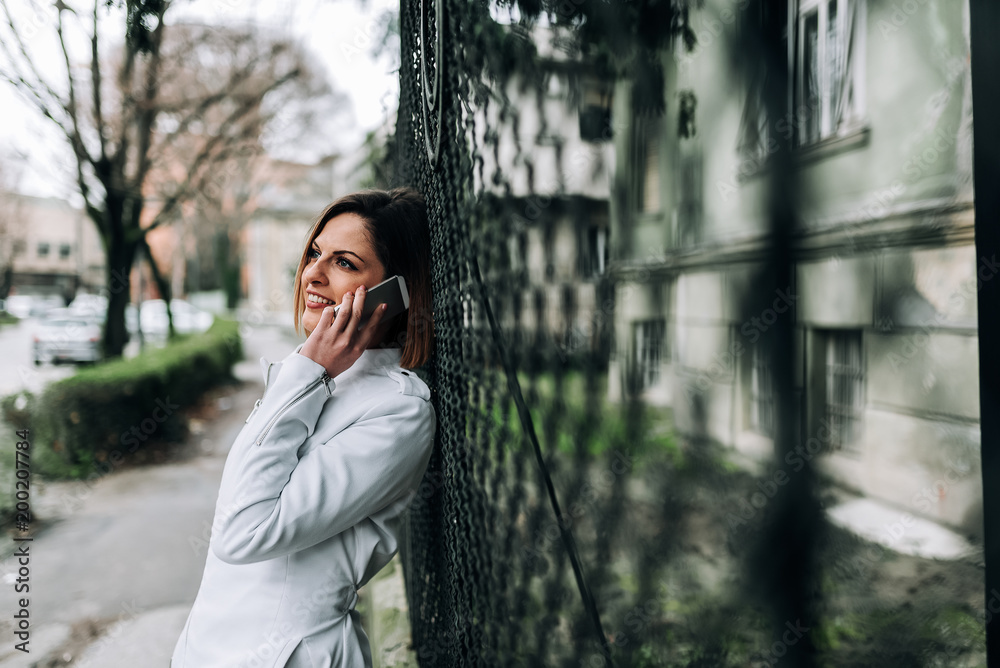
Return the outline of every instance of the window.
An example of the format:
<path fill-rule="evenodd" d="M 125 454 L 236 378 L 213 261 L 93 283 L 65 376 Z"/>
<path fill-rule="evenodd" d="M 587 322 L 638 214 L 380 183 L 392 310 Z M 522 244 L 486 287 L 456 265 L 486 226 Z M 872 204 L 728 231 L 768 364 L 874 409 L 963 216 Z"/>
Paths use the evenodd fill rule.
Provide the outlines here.
<path fill-rule="evenodd" d="M 66 259 L 70 256 L 71 252 L 71 245 L 64 243 L 59 245 L 59 255 L 60 259 Z"/>
<path fill-rule="evenodd" d="M 826 333 L 825 342 L 825 415 L 831 434 L 831 445 L 834 450 L 856 453 L 860 442 L 862 417 L 864 408 L 864 376 L 861 332 L 857 330 L 833 330 Z"/>
<path fill-rule="evenodd" d="M 754 431 L 769 437 L 774 437 L 775 429 L 775 402 L 771 369 L 762 346 L 758 345 L 752 348 L 752 363 L 750 372 L 750 426 Z"/>
<path fill-rule="evenodd" d="M 684 247 L 700 242 L 701 230 L 703 185 L 702 180 L 702 156 L 700 147 L 691 140 L 681 141 L 682 149 L 678 156 L 678 168 L 675 172 L 677 192 L 677 245 Z"/>
<path fill-rule="evenodd" d="M 580 250 L 581 273 L 582 277 L 594 277 L 604 274 L 608 259 L 607 229 L 604 225 L 591 225 L 583 231 Z"/>
<path fill-rule="evenodd" d="M 660 155 L 660 141 L 658 135 L 651 135 L 646 138 L 643 160 L 643 177 L 642 186 L 643 192 L 641 210 L 645 213 L 659 211 L 661 207 L 660 196 L 660 171 L 659 167 Z"/>
<path fill-rule="evenodd" d="M 747 97 L 741 121 L 738 148 L 743 157 L 762 164 L 775 148 L 776 132 L 799 146 L 807 146 L 857 128 L 864 116 L 864 32 L 865 0 L 800 0 L 796 12 L 786 14 L 787 4 L 779 2 L 766 6 L 779 14 L 773 18 L 788 26 L 784 33 L 785 50 L 789 55 L 790 88 L 788 102 L 791 108 L 786 116 L 769 122 L 763 96 L 767 74 L 763 62 L 754 70 L 747 83 Z M 793 48 L 788 45 L 789 32 L 794 32 Z M 754 21 L 765 20 L 755 16 Z"/>
<path fill-rule="evenodd" d="M 660 195 L 661 183 L 660 170 L 661 150 L 661 124 L 658 118 L 637 117 L 635 121 L 634 158 L 637 209 L 639 213 L 655 213 L 661 211 L 661 199 Z"/>
<path fill-rule="evenodd" d="M 661 360 L 664 354 L 665 322 L 662 318 L 633 323 L 633 347 L 635 358 L 634 372 L 636 390 L 640 391 L 656 384 L 659 380 Z"/>
<path fill-rule="evenodd" d="M 579 125 L 580 135 L 583 140 L 593 142 L 606 141 L 612 139 L 611 110 L 612 102 L 610 85 L 591 80 L 585 80 L 583 83 L 582 96 L 579 114 Z"/>
<path fill-rule="evenodd" d="M 860 65 L 859 50 L 863 43 L 859 36 L 863 24 L 859 19 L 862 0 L 801 0 L 796 18 L 797 41 L 795 96 L 797 135 L 796 140 L 801 145 L 807 145 L 836 134 L 859 116 L 862 109 L 863 69 Z"/>
<path fill-rule="evenodd" d="M 510 270 L 513 274 L 517 274 L 526 269 L 527 265 L 527 234 L 522 230 L 508 237 L 508 249 Z"/>
<path fill-rule="evenodd" d="M 50 250 L 50 244 L 47 242 L 39 242 L 37 245 L 37 253 L 38 257 L 48 257 Z"/>
<path fill-rule="evenodd" d="M 546 279 L 552 279 L 555 275 L 555 231 L 553 223 L 549 222 L 543 228 L 542 234 L 543 238 L 544 274 Z"/>

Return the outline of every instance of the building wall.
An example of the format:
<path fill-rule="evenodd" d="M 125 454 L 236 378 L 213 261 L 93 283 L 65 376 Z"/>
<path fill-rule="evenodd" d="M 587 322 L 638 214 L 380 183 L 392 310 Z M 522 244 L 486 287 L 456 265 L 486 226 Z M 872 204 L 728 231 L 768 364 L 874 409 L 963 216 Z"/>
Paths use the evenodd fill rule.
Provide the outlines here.
<path fill-rule="evenodd" d="M 250 308 L 265 312 L 287 314 L 287 322 L 291 324 L 292 304 L 292 294 L 294 287 L 294 274 L 300 260 L 310 222 L 305 216 L 282 215 L 266 211 L 258 211 L 248 226 L 246 237 L 247 297 Z"/>
<path fill-rule="evenodd" d="M 105 284 L 105 266 L 103 246 L 92 221 L 87 218 L 81 210 L 74 208 L 67 202 L 53 198 L 41 198 L 0 192 L 0 206 L 6 223 L 1 244 L 4 258 L 13 257 L 13 289 L 22 293 L 41 293 L 58 294 L 71 299 L 78 288 L 98 290 Z M 45 254 L 40 253 L 40 247 L 48 247 Z"/>
<path fill-rule="evenodd" d="M 598 80 L 588 65 L 577 57 L 553 48 L 552 29 L 537 27 L 532 35 L 538 49 L 540 71 L 546 72 L 540 91 L 513 75 L 502 92 L 508 102 L 506 110 L 496 99 L 477 115 L 475 138 L 483 168 L 475 171 L 475 186 L 496 197 L 500 204 L 512 270 L 519 274 L 521 296 L 497 295 L 501 323 L 512 329 L 516 321 L 521 334 L 532 336 L 541 329 L 563 358 L 586 351 L 599 352 L 602 348 L 601 333 L 614 316 L 614 295 L 604 294 L 607 266 L 585 270 L 598 245 L 606 249 L 609 223 L 608 201 L 614 164 L 613 123 L 594 135 L 582 130 L 588 106 L 612 105 L 612 84 Z M 496 172 L 501 176 L 501 184 L 491 180 Z M 495 139 L 487 139 L 487 132 L 496 133 Z"/>
<path fill-rule="evenodd" d="M 652 173 L 639 154 L 650 129 L 635 121 L 614 139 L 618 154 L 612 224 L 612 274 L 619 279 L 620 310 L 609 390 L 618 399 L 627 389 L 628 363 L 635 358 L 634 323 L 661 316 L 667 324 L 659 380 L 641 391 L 646 400 L 672 408 L 680 432 L 706 435 L 763 464 L 775 455 L 757 389 L 767 373 L 756 366 L 755 340 L 778 318 L 793 318 L 795 325 L 795 391 L 806 408 L 800 434 L 825 447 L 820 468 L 844 486 L 971 532 L 981 532 L 981 488 L 979 467 L 976 284 L 999 270 L 975 257 L 971 189 L 971 114 L 968 57 L 968 10 L 964 3 L 930 0 L 897 17 L 897 5 L 863 1 L 858 46 L 860 112 L 829 137 L 794 150 L 802 181 L 801 233 L 797 241 L 794 282 L 761 313 L 747 313 L 740 307 L 762 255 L 767 168 L 752 152 L 741 150 L 741 123 L 752 88 L 748 76 L 733 71 L 727 45 L 735 34 L 742 2 L 711 0 L 693 14 L 694 26 L 718 25 L 720 33 L 701 32 L 701 45 L 693 54 L 664 54 L 668 86 L 666 115 L 652 133 L 658 140 L 658 197 L 645 201 L 627 186 Z M 861 361 L 846 371 L 860 391 L 843 394 L 856 402 L 849 425 L 832 437 L 824 430 L 840 381 L 833 370 L 840 355 Z M 692 90 L 697 98 L 695 137 L 679 138 L 677 91 Z M 793 113 L 768 125 L 773 131 L 798 133 L 802 120 Z M 627 113 L 629 90 L 620 86 L 615 113 Z M 777 453 L 779 466 L 795 467 L 796 453 Z M 695 180 L 683 173 L 689 164 L 698 165 Z M 698 196 L 683 186 L 698 182 Z"/>

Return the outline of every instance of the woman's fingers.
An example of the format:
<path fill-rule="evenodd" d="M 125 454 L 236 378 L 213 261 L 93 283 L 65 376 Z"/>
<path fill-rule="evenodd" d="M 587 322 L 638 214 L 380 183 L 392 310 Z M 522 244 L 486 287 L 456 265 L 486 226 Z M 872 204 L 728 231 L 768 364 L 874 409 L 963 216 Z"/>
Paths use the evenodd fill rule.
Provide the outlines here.
<path fill-rule="evenodd" d="M 348 331 L 358 331 L 362 328 L 362 320 L 364 313 L 365 300 L 367 295 L 367 291 L 366 286 L 362 285 L 357 288 L 354 300 L 352 306 L 352 317 Z M 349 328 L 353 325 L 353 330 Z"/>
<path fill-rule="evenodd" d="M 316 330 L 323 331 L 329 328 L 333 321 L 335 316 L 334 312 L 334 308 L 332 305 L 324 308 L 322 312 L 316 328 Z"/>
<path fill-rule="evenodd" d="M 360 324 L 363 314 L 364 305 L 366 294 L 366 287 L 362 285 L 358 287 L 353 304 L 353 317 L 356 321 L 357 324 Z"/>
<path fill-rule="evenodd" d="M 345 328 L 346 324 L 352 317 L 352 304 L 354 300 L 354 295 L 350 292 L 346 292 L 343 296 L 335 318 L 332 324 L 337 325 L 341 328 Z"/>
<path fill-rule="evenodd" d="M 376 306 L 365 327 L 362 333 L 362 340 L 366 349 L 374 337 L 377 329 L 381 321 L 387 305 L 383 303 Z"/>

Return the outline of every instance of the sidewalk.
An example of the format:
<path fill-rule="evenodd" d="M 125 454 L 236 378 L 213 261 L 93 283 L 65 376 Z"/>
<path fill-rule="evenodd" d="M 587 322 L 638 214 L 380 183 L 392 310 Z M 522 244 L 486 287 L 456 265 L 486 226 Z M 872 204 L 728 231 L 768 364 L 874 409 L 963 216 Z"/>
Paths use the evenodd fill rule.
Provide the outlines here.
<path fill-rule="evenodd" d="M 35 483 L 32 501 L 37 518 L 30 545 L 30 654 L 15 650 L 11 613 L 0 618 L 0 668 L 20 668 L 64 666 L 106 668 L 166 667 L 200 584 L 220 478 L 229 447 L 263 388 L 258 358 L 282 359 L 298 344 L 291 329 L 260 324 L 246 328 L 243 340 L 247 358 L 234 371 L 243 384 L 212 393 L 201 419 L 192 419 L 190 440 L 173 449 L 167 462 L 115 471 L 92 482 Z M 370 612 L 364 623 L 370 632 L 375 666 L 416 666 L 409 646 L 408 621 L 401 571 L 396 560 L 361 592 L 363 605 Z M 8 611 L 16 610 L 14 587 L 17 565 L 11 557 L 13 541 L 6 540 L 1 565 Z M 399 620 L 387 626 L 383 620 Z"/>

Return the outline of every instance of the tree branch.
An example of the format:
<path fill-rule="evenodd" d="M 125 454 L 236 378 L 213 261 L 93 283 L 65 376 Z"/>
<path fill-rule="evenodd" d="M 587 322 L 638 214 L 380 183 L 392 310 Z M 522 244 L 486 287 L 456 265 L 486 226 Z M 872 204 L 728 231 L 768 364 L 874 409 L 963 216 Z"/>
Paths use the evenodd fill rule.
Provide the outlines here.
<path fill-rule="evenodd" d="M 221 90 L 206 96 L 180 122 L 175 130 L 165 135 L 162 141 L 158 143 L 158 154 L 162 149 L 171 145 L 175 139 L 187 132 L 193 122 L 204 117 L 213 106 L 232 97 L 233 89 L 239 84 L 249 80 L 253 74 L 253 70 L 261 60 L 255 59 L 235 74 Z M 166 108 L 161 105 L 161 112 Z"/>
<path fill-rule="evenodd" d="M 136 172 L 132 180 L 141 189 L 150 165 L 150 150 L 153 128 L 158 110 L 156 99 L 158 94 L 160 69 L 162 61 L 160 50 L 162 43 L 164 25 L 163 14 L 168 3 L 164 3 L 156 16 L 157 20 L 156 28 L 150 36 L 149 60 L 146 67 L 144 88 L 145 94 L 137 119 L 138 161 Z M 138 227 L 138 216 L 134 223 Z"/>
<path fill-rule="evenodd" d="M 60 5 L 57 11 L 57 34 L 64 61 L 66 68 L 69 98 L 66 107 L 72 123 L 73 131 L 70 137 L 73 149 L 79 163 L 85 163 L 93 164 L 93 160 L 84 144 L 80 130 L 76 97 L 76 87 L 70 58 L 64 37 L 63 26 L 63 17 L 64 5 Z"/>
<path fill-rule="evenodd" d="M 155 284 L 162 297 L 165 304 L 168 321 L 168 338 L 173 339 L 176 335 L 170 305 L 172 299 L 170 283 L 161 273 L 146 238 L 142 237 L 139 242 L 140 246 L 147 258 Z"/>
<path fill-rule="evenodd" d="M 117 136 L 118 140 L 114 152 L 110 157 L 109 172 L 122 174 L 127 160 L 129 142 L 128 131 L 129 121 L 132 117 L 129 110 L 134 107 L 135 101 L 132 94 L 132 76 L 134 72 L 136 56 L 136 47 L 126 38 L 122 48 L 124 54 L 122 63 L 118 73 L 118 85 L 121 95 L 121 100 L 119 112 L 119 130 Z"/>
<path fill-rule="evenodd" d="M 102 109 L 102 94 L 101 90 L 102 82 L 98 44 L 98 9 L 99 3 L 95 1 L 92 16 L 91 61 L 92 93 L 96 127 L 100 145 L 100 160 L 103 164 L 107 160 L 106 140 Z"/>
<path fill-rule="evenodd" d="M 30 105 L 36 107 L 41 114 L 50 120 L 65 134 L 67 138 L 71 138 L 71 132 L 69 128 L 65 126 L 61 120 L 56 118 L 45 104 L 31 84 L 24 79 L 20 74 L 11 75 L 3 72 L 0 77 L 12 85 L 25 100 Z"/>
<path fill-rule="evenodd" d="M 28 99 L 31 103 L 38 107 L 42 114 L 52 120 L 69 138 L 70 135 L 62 120 L 56 119 L 52 105 L 65 111 L 66 103 L 45 81 L 34 66 L 34 60 L 30 57 L 20 31 L 15 24 L 6 0 L 0 0 L 0 5 L 11 33 L 13 43 L 17 46 L 20 58 L 15 57 L 11 50 L 7 40 L 0 40 L 0 46 L 11 65 L 13 76 L 5 73 L 4 77 L 19 89 L 26 89 L 35 100 Z M 25 64 L 34 80 L 29 82 L 18 63 L 19 62 Z M 49 99 L 45 99 L 40 91 L 44 91 Z"/>
<path fill-rule="evenodd" d="M 151 223 L 141 231 L 145 234 L 166 222 L 168 216 L 178 204 L 196 190 L 195 183 L 204 183 L 204 176 L 198 178 L 202 166 L 208 162 L 216 148 L 226 140 L 236 140 L 240 138 L 218 134 L 211 137 L 204 145 L 190 165 L 184 181 L 172 195 L 165 200 L 163 207 L 159 210 Z M 300 68 L 295 68 L 275 81 L 257 96 L 249 97 L 228 116 L 222 124 L 222 127 L 231 127 L 257 107 L 264 96 L 300 75 Z"/>

